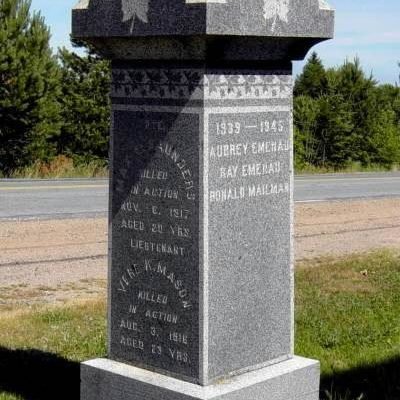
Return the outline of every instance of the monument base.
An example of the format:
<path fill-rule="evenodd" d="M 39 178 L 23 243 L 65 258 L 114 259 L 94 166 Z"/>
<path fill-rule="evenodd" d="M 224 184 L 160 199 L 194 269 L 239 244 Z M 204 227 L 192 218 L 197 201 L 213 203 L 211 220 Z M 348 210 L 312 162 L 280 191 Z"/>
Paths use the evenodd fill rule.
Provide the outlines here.
<path fill-rule="evenodd" d="M 294 357 L 293 359 L 234 377 L 209 386 L 202 386 L 186 382 L 107 359 L 97 359 L 86 362 L 81 365 L 81 400 L 221 400 L 319 400 L 319 381 L 320 377 L 319 362 L 298 357 Z"/>

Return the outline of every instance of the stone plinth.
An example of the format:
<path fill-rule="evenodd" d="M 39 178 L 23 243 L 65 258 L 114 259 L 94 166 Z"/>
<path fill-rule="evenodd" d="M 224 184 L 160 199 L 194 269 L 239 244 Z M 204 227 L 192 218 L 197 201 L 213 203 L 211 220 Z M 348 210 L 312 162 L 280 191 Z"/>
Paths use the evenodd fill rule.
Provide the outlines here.
<path fill-rule="evenodd" d="M 73 36 L 91 44 L 112 61 L 112 99 L 109 309 L 108 359 L 85 363 L 82 368 L 82 399 L 230 399 L 313 400 L 318 398 L 318 363 L 293 356 L 293 197 L 292 60 L 302 57 L 314 43 L 333 36 L 333 12 L 324 2 L 316 0 L 191 1 L 177 0 L 83 1 L 73 14 Z"/>
<path fill-rule="evenodd" d="M 96 359 L 81 365 L 82 387 L 81 398 L 88 400 L 161 400 L 263 400 L 313 400 L 318 399 L 319 385 L 319 364 L 312 360 L 296 357 L 290 360 L 225 380 L 216 384 L 207 386 L 200 386 L 117 362 L 105 359 Z"/>

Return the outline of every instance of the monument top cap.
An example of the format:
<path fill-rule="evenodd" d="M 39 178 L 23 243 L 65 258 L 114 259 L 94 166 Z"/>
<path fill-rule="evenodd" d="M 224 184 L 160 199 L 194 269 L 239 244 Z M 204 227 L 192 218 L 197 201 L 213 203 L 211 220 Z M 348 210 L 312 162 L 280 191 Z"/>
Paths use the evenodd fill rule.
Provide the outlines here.
<path fill-rule="evenodd" d="M 188 39 L 207 40 L 211 38 L 218 40 L 232 40 L 250 38 L 250 42 L 272 39 L 279 41 L 290 40 L 291 48 L 306 38 L 308 45 L 302 46 L 308 49 L 318 42 L 333 37 L 334 23 L 334 12 L 324 0 L 81 0 L 73 11 L 72 34 L 74 38 L 90 42 L 98 47 L 110 40 L 143 39 L 156 37 L 164 39 L 168 38 L 180 41 Z"/>
<path fill-rule="evenodd" d="M 74 13 L 73 35 L 79 37 L 95 36 L 100 37 L 118 36 L 199 35 L 229 35 L 283 37 L 313 37 L 327 39 L 333 37 L 333 20 L 334 12 L 324 0 L 116 0 L 81 0 L 75 8 Z"/>

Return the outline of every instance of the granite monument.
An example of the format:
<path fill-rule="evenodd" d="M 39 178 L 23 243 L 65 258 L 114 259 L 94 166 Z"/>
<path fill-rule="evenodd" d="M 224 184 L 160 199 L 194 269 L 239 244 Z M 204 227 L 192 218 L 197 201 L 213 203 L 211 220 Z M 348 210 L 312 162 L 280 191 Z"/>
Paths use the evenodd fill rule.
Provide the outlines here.
<path fill-rule="evenodd" d="M 112 61 L 112 117 L 111 142 L 109 311 L 108 358 L 82 363 L 81 399 L 86 400 L 182 400 L 186 399 L 245 400 L 318 400 L 319 362 L 294 356 L 293 261 L 293 198 L 292 61 L 302 59 L 313 45 L 333 36 L 334 11 L 322 0 L 82 0 L 73 11 L 73 37 L 86 42 Z"/>

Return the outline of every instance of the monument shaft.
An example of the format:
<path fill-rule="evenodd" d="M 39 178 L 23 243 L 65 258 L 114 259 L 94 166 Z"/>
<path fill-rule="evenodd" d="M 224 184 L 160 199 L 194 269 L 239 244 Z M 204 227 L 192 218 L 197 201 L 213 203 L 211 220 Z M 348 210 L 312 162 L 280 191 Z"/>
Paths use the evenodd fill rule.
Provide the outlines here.
<path fill-rule="evenodd" d="M 113 114 L 112 235 L 110 358 L 161 371 L 167 371 L 183 379 L 204 384 L 221 377 L 288 359 L 292 353 L 291 201 L 292 197 L 292 83 L 290 67 L 261 70 L 195 67 L 189 68 L 128 68 L 114 63 L 112 91 Z"/>

